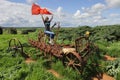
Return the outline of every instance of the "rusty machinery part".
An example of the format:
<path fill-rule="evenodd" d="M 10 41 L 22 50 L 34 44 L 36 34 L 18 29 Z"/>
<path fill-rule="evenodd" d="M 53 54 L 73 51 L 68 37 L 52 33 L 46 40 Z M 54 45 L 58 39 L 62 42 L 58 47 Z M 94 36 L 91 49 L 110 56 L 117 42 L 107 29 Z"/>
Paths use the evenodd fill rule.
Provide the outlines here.
<path fill-rule="evenodd" d="M 29 39 L 29 43 L 34 47 L 39 49 L 45 53 L 48 54 L 53 55 L 53 56 L 61 58 L 62 56 L 61 47 L 57 45 L 54 44 L 54 45 L 47 44 L 43 42 L 36 41 L 31 39 Z"/>
<path fill-rule="evenodd" d="M 62 60 L 64 66 L 68 66 L 73 68 L 79 72 L 81 73 L 82 69 L 82 67 L 81 67 L 83 62 L 82 61 L 82 60 L 79 54 L 75 52 L 73 52 L 65 54 L 62 52 L 62 50 L 61 46 L 57 45 L 52 46 L 54 45 L 45 44 L 43 41 L 41 44 L 41 42 L 30 39 L 29 38 L 29 43 L 34 47 L 39 49 L 45 53 L 51 56 L 57 57 L 58 58 Z"/>
<path fill-rule="evenodd" d="M 38 41 L 40 42 L 44 41 L 43 38 L 45 34 L 44 34 L 42 30 L 39 30 L 38 37 Z"/>
<path fill-rule="evenodd" d="M 16 56 L 17 53 L 20 53 L 24 58 L 28 58 L 29 56 L 24 53 L 22 44 L 17 38 L 13 38 L 9 41 L 9 45 L 8 50 L 11 51 L 12 51 L 14 57 L 15 56 Z"/>
<path fill-rule="evenodd" d="M 93 53 L 98 51 L 100 49 L 91 41 L 90 41 L 89 37 L 82 37 L 78 38 L 75 40 L 76 52 L 78 52 L 81 56 L 84 62 L 86 62 L 90 55 L 94 54 Z"/>
<path fill-rule="evenodd" d="M 34 47 L 41 50 L 42 51 L 48 55 L 52 56 L 57 57 L 57 58 L 62 60 L 64 66 L 68 66 L 73 68 L 79 72 L 80 74 L 82 71 L 83 65 L 83 61 L 80 55 L 81 54 L 76 53 L 78 52 L 63 53 L 62 48 L 60 45 L 54 44 L 55 45 L 46 44 L 43 42 L 36 41 L 31 39 L 29 39 L 29 43 Z"/>
<path fill-rule="evenodd" d="M 14 38 L 10 40 L 9 43 L 9 47 L 8 48 L 10 52 L 11 50 L 13 54 L 16 54 L 18 52 L 22 53 L 23 51 L 23 47 L 21 43 L 18 39 Z"/>
<path fill-rule="evenodd" d="M 71 67 L 80 73 L 82 72 L 82 70 L 83 62 L 81 57 L 78 53 L 74 52 L 72 52 L 70 53 L 64 54 L 63 56 L 63 60 L 62 61 L 64 66 L 67 66 Z"/>
<path fill-rule="evenodd" d="M 47 40 L 49 40 L 49 35 L 45 34 L 42 30 L 39 30 L 38 37 L 38 41 L 41 42 L 47 43 Z"/>
<path fill-rule="evenodd" d="M 90 42 L 87 47 L 85 51 L 82 53 L 84 53 L 83 56 L 83 61 L 86 62 L 90 56 L 96 53 L 97 52 L 99 52 L 99 50 L 98 46 L 97 46 L 93 43 Z"/>
<path fill-rule="evenodd" d="M 49 40 L 49 36 L 46 34 L 41 30 L 39 30 L 38 37 L 38 41 L 41 42 L 45 42 L 46 44 L 47 40 Z M 60 25 L 57 26 L 59 27 L 55 29 L 55 34 L 54 43 L 56 43 L 56 41 L 57 41 L 60 28 Z"/>
<path fill-rule="evenodd" d="M 79 37 L 81 38 L 77 38 L 75 41 L 75 44 L 76 52 L 81 53 L 79 54 L 83 57 L 86 55 L 85 52 L 88 51 L 89 45 L 90 45 L 89 38 L 87 37 Z"/>

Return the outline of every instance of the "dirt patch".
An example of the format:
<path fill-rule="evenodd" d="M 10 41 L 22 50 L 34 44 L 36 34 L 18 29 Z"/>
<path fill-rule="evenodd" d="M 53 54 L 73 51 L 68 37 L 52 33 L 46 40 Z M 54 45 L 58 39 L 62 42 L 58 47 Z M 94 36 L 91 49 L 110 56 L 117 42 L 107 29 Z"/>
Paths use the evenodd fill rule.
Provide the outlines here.
<path fill-rule="evenodd" d="M 24 61 L 28 64 L 34 62 L 36 61 L 30 58 L 28 58 Z"/>
<path fill-rule="evenodd" d="M 112 61 L 116 59 L 117 58 L 112 57 L 108 55 L 104 55 L 104 59 L 107 60 L 112 60 Z"/>
<path fill-rule="evenodd" d="M 52 69 L 48 70 L 48 72 L 52 73 L 55 77 L 60 78 L 61 78 L 60 74 L 59 73 Z"/>
<path fill-rule="evenodd" d="M 109 76 L 108 75 L 104 73 L 102 77 L 102 79 L 99 79 L 95 77 L 95 78 L 92 79 L 94 80 L 115 80 L 113 77 Z"/>

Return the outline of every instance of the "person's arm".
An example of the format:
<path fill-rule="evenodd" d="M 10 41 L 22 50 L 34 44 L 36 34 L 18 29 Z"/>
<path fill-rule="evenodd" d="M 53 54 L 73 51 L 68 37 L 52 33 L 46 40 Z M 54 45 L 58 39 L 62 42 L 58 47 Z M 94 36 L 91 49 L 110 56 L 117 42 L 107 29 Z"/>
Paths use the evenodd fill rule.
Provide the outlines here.
<path fill-rule="evenodd" d="M 41 15 L 43 22 L 45 21 L 43 15 Z"/>
<path fill-rule="evenodd" d="M 43 15 L 41 15 L 43 23 L 44 23 L 44 27 L 45 25 L 45 21 Z"/>
<path fill-rule="evenodd" d="M 51 22 L 53 18 L 53 16 L 52 14 L 50 21 Z"/>
<path fill-rule="evenodd" d="M 56 21 L 51 28 L 52 30 L 56 24 Z"/>

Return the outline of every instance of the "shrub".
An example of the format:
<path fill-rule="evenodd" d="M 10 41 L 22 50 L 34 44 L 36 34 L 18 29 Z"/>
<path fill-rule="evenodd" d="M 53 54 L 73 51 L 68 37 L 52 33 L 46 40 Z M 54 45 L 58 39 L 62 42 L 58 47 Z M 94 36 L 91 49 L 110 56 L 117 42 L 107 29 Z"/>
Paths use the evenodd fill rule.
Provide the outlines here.
<path fill-rule="evenodd" d="M 17 29 L 15 28 L 10 28 L 8 31 L 8 33 L 13 34 L 17 34 Z"/>
<path fill-rule="evenodd" d="M 0 29 L 0 34 L 3 34 L 3 30 L 1 26 Z"/>
<path fill-rule="evenodd" d="M 115 61 L 107 61 L 106 64 L 106 69 L 105 67 L 107 74 L 108 74 L 112 76 L 116 77 L 119 72 L 120 74 L 120 59 L 116 59 Z"/>
<path fill-rule="evenodd" d="M 28 34 L 28 31 L 26 30 L 24 30 L 20 33 L 23 34 Z"/>
<path fill-rule="evenodd" d="M 116 80 L 120 80 L 120 72 L 119 72 L 116 77 Z"/>
<path fill-rule="evenodd" d="M 37 30 L 35 29 L 29 29 L 25 30 L 22 30 L 21 34 L 28 34 L 30 32 L 35 32 Z"/>

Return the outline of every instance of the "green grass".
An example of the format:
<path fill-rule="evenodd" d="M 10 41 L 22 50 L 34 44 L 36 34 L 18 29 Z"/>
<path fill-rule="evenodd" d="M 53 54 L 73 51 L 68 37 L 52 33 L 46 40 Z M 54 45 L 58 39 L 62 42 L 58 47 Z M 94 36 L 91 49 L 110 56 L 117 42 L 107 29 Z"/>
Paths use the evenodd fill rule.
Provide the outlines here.
<path fill-rule="evenodd" d="M 107 53 L 107 54 L 113 57 L 120 57 L 120 42 L 116 42 L 111 44 L 109 45 L 111 46 L 107 47 L 108 52 Z"/>
<path fill-rule="evenodd" d="M 69 67 L 67 67 L 63 66 L 62 62 L 61 61 L 57 61 L 56 63 L 52 65 L 52 68 L 56 71 L 61 75 L 63 75 L 61 76 L 65 78 L 62 80 L 81 80 L 81 75 L 76 71 Z"/>
<path fill-rule="evenodd" d="M 52 62 L 50 62 L 42 56 L 36 56 L 44 53 L 41 51 L 30 46 L 29 42 L 28 44 L 28 39 L 30 38 L 36 40 L 37 40 L 38 34 L 38 30 L 35 32 L 30 33 L 26 35 L 21 34 L 19 28 L 18 34 L 14 35 L 12 34 L 8 34 L 6 30 L 3 35 L 0 35 L 0 80 L 82 80 L 82 76 L 76 71 L 71 68 L 67 67 L 64 67 L 61 61 L 54 58 L 53 58 Z M 32 59 L 36 60 L 36 62 L 30 64 L 26 64 L 25 61 L 25 60 L 20 54 L 20 53 L 15 57 L 14 58 L 10 52 L 8 52 L 8 46 L 10 39 L 15 38 L 19 39 L 22 44 L 24 48 L 24 52 L 29 55 Z M 101 51 L 101 53 L 110 55 L 116 57 L 120 57 L 119 53 L 120 51 L 120 42 L 112 43 L 108 44 L 110 43 L 102 42 L 98 42 L 97 44 L 99 47 Z M 62 77 L 63 78 L 57 78 L 47 71 L 48 69 L 52 69 L 51 68 L 58 72 Z M 61 38 L 60 40 L 56 41 L 60 44 L 65 43 L 63 44 L 68 44 L 72 43 L 72 42 L 68 40 L 64 40 L 64 43 Z M 63 34 L 61 33 L 63 36 L 64 34 L 63 32 Z"/>
<path fill-rule="evenodd" d="M 51 68 L 53 67 L 49 64 L 50 65 L 49 67 L 45 59 L 42 58 L 44 57 L 39 57 L 35 55 L 43 54 L 44 53 L 40 52 L 41 51 L 30 46 L 30 44 L 28 44 L 28 39 L 30 38 L 36 40 L 37 40 L 37 37 L 38 31 L 37 31 L 33 33 L 29 33 L 28 35 L 23 35 L 19 33 L 15 35 L 11 34 L 7 34 L 7 32 L 4 32 L 4 34 L 0 35 L 0 45 L 1 43 L 0 48 L 0 80 L 34 80 L 32 79 L 37 80 L 73 80 L 76 76 L 76 74 L 74 74 L 75 73 L 77 73 L 72 70 L 73 69 L 67 68 L 65 69 L 63 65 L 62 64 L 58 65 L 60 62 L 58 62 L 52 64 L 56 66 L 55 70 L 57 70 L 57 68 L 62 68 L 60 69 L 59 70 L 62 71 L 64 72 L 60 72 L 58 71 L 58 73 L 62 74 L 60 75 L 64 75 L 62 79 L 57 78 L 47 71 L 47 69 Z M 16 53 L 20 55 L 18 55 L 15 57 L 12 56 L 12 53 L 8 52 L 8 46 L 10 39 L 12 39 L 13 38 L 17 38 L 21 42 L 24 47 L 24 52 L 29 55 L 31 56 L 31 58 L 36 60 L 36 62 L 30 64 L 26 64 L 25 61 L 25 60 L 20 54 L 21 53 Z M 80 76 L 77 76 L 76 80 L 78 80 L 78 77 Z M 73 74 L 75 75 L 74 76 L 72 76 Z M 71 76 L 71 77 L 69 76 L 70 74 Z M 69 75 L 67 74 L 70 73 Z"/>
<path fill-rule="evenodd" d="M 102 53 L 102 54 L 106 54 L 110 56 L 119 58 L 120 56 L 120 42 L 109 43 L 105 42 L 97 42 L 97 44 L 100 49 Z"/>

